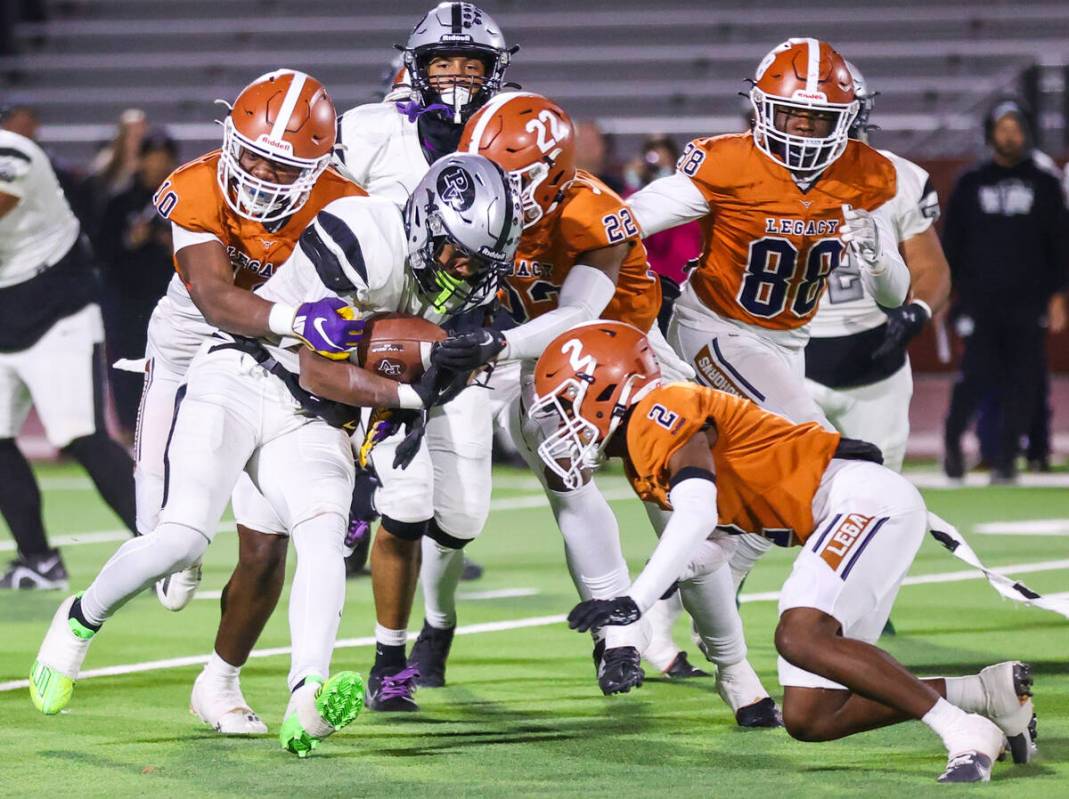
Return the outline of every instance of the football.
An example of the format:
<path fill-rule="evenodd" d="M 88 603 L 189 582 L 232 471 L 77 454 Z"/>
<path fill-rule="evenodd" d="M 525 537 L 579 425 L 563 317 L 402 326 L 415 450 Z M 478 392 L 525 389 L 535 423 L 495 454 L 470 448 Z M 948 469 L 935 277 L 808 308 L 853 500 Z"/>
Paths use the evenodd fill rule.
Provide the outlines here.
<path fill-rule="evenodd" d="M 397 382 L 412 382 L 418 379 L 430 364 L 430 354 L 433 343 L 444 339 L 447 335 L 441 327 L 420 317 L 402 313 L 384 313 L 372 316 L 368 321 L 364 337 L 357 349 L 357 359 L 360 366 Z"/>

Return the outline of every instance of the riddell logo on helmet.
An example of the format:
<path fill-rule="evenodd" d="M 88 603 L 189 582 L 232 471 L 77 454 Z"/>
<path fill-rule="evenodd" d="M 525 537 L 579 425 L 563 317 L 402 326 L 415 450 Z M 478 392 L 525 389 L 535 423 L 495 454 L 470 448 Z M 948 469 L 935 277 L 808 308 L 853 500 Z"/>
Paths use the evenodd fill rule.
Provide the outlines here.
<path fill-rule="evenodd" d="M 275 139 L 266 134 L 262 134 L 257 140 L 257 143 L 266 145 L 275 149 L 284 151 L 285 152 L 293 152 L 293 145 L 287 141 Z"/>
<path fill-rule="evenodd" d="M 827 102 L 827 97 L 825 93 L 819 91 L 811 92 L 799 89 L 792 94 L 792 99 L 795 99 L 807 101 Z"/>

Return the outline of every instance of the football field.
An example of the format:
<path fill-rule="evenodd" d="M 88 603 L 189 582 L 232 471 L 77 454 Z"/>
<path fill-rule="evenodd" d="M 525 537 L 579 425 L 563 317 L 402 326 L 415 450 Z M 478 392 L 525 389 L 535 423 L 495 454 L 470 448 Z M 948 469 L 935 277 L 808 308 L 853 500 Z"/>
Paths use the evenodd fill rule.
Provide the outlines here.
<path fill-rule="evenodd" d="M 899 634 L 882 640 L 891 653 L 921 675 L 972 673 L 991 662 L 1021 658 L 1034 665 L 1040 756 L 1030 765 L 997 764 L 991 786 L 936 786 L 946 759 L 940 741 L 917 722 L 828 744 L 793 742 L 782 730 L 740 730 L 714 691 L 711 678 L 669 684 L 647 670 L 647 683 L 635 693 L 603 698 L 594 680 L 589 638 L 569 631 L 561 619 L 576 601 L 551 515 L 532 477 L 504 469 L 497 474 L 491 522 L 469 553 L 487 569 L 482 580 L 461 584 L 460 625 L 447 675 L 449 687 L 419 692 L 422 713 L 401 718 L 365 713 L 304 761 L 282 752 L 275 737 L 287 698 L 284 680 L 289 664 L 285 596 L 242 676 L 245 695 L 273 733 L 258 739 L 224 739 L 187 713 L 189 693 L 200 659 L 209 652 L 219 614 L 218 595 L 235 562 L 236 538 L 226 524 L 206 557 L 202 595 L 180 614 L 166 612 L 150 594 L 135 599 L 107 625 L 88 655 L 86 671 L 111 670 L 81 679 L 67 712 L 52 718 L 36 713 L 22 684 L 61 593 L 28 592 L 0 595 L 0 746 L 6 752 L 0 778 L 1 797 L 364 797 L 602 796 L 679 797 L 872 797 L 974 792 L 981 796 L 1069 797 L 1069 622 L 1054 614 L 1010 603 L 929 538 L 923 546 L 892 615 Z M 1062 487 L 926 489 L 929 507 L 958 526 L 989 566 L 1013 566 L 1012 574 L 1040 593 L 1069 592 L 1069 490 Z M 38 466 L 50 535 L 62 546 L 74 590 L 82 590 L 122 539 L 116 522 L 80 471 L 62 466 Z M 743 609 L 752 663 L 778 700 L 772 634 L 776 617 L 775 592 L 787 572 L 792 552 L 776 549 L 745 584 Z M 374 620 L 369 579 L 351 580 L 334 667 L 368 671 Z M 599 478 L 619 517 L 632 569 L 639 568 L 653 546 L 645 515 L 620 475 Z M 675 635 L 697 664 L 701 660 L 681 619 Z M 421 622 L 420 598 L 411 627 Z M 12 549 L 5 529 L 0 546 Z"/>

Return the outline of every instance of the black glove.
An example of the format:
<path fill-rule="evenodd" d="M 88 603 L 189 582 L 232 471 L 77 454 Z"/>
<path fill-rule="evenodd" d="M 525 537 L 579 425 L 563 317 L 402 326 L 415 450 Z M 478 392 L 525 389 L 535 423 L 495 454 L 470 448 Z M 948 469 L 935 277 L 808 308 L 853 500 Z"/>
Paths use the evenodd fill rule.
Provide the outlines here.
<path fill-rule="evenodd" d="M 469 372 L 493 360 L 505 348 L 506 340 L 502 332 L 489 328 L 480 329 L 456 334 L 445 339 L 437 344 L 431 354 L 431 362 L 436 366 L 462 372 Z"/>
<path fill-rule="evenodd" d="M 422 400 L 424 409 L 427 410 L 434 406 L 443 404 L 451 400 L 467 386 L 468 372 L 459 372 L 433 365 L 431 365 L 416 382 L 409 384 Z"/>
<path fill-rule="evenodd" d="M 909 341 L 919 333 L 930 318 L 929 312 L 921 303 L 912 302 L 886 311 L 888 317 L 884 339 L 880 346 L 872 353 L 873 360 L 879 359 L 905 348 Z"/>
<path fill-rule="evenodd" d="M 416 455 L 425 432 L 427 416 L 426 411 L 419 411 L 405 421 L 406 435 L 395 451 L 395 457 L 393 463 L 393 469 L 406 469 Z"/>
<path fill-rule="evenodd" d="M 634 623 L 641 617 L 641 613 L 634 600 L 627 596 L 610 599 L 593 599 L 584 601 L 575 606 L 569 614 L 567 620 L 570 628 L 582 632 L 608 625 L 620 626 Z"/>

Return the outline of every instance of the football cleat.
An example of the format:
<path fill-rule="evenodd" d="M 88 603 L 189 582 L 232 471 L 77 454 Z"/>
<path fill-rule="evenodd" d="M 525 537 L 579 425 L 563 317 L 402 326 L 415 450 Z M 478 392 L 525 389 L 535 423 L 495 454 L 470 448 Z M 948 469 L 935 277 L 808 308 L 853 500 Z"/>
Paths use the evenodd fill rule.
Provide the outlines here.
<path fill-rule="evenodd" d="M 43 554 L 17 558 L 9 562 L 7 571 L 0 578 L 0 589 L 47 590 L 68 590 L 68 575 L 58 550 L 51 550 Z"/>
<path fill-rule="evenodd" d="M 370 673 L 366 693 L 366 705 L 371 710 L 379 712 L 416 712 L 419 708 L 413 697 L 420 675 L 419 670 L 410 664 L 405 667 L 392 673 L 386 673 L 385 669 L 373 668 Z"/>
<path fill-rule="evenodd" d="M 978 675 L 985 694 L 985 707 L 982 714 L 998 725 L 1005 735 L 1013 761 L 1019 764 L 1028 763 L 1036 752 L 1036 719 L 1032 698 L 1033 680 L 1031 666 L 1018 661 L 1009 661 L 983 668 Z"/>
<path fill-rule="evenodd" d="M 321 677 L 313 675 L 306 678 L 303 684 L 292 693 L 280 731 L 279 738 L 282 748 L 303 758 L 309 755 L 323 739 L 351 723 L 358 716 L 364 705 L 364 684 L 360 674 L 350 671 L 343 671 L 334 675 L 324 683 Z"/>
<path fill-rule="evenodd" d="M 32 702 L 37 709 L 48 716 L 58 713 L 69 704 L 74 686 L 95 631 L 89 629 L 69 617 L 70 609 L 78 595 L 68 598 L 61 604 L 54 615 L 31 670 L 29 681 L 29 690 Z"/>
<path fill-rule="evenodd" d="M 645 675 L 641 667 L 641 658 L 636 647 L 630 646 L 623 646 L 605 649 L 598 668 L 598 683 L 605 696 L 628 692 L 633 688 L 639 688 L 643 683 Z"/>
<path fill-rule="evenodd" d="M 471 560 L 465 556 L 463 559 L 463 566 L 460 579 L 463 581 L 472 581 L 480 579 L 483 575 L 484 571 L 484 567 L 476 562 Z"/>
<path fill-rule="evenodd" d="M 662 673 L 666 678 L 675 680 L 710 676 L 708 672 L 702 670 L 694 666 L 690 663 L 686 652 L 680 651 L 669 666 Z"/>
<path fill-rule="evenodd" d="M 156 582 L 156 593 L 161 604 L 169 610 L 177 612 L 185 608 L 192 600 L 202 579 L 202 564 L 198 562 L 188 568 L 168 576 Z"/>
<path fill-rule="evenodd" d="M 782 715 L 772 697 L 766 697 L 750 705 L 742 707 L 735 711 L 737 725 L 744 728 L 777 728 L 783 726 Z"/>
<path fill-rule="evenodd" d="M 190 701 L 190 712 L 216 731 L 225 735 L 254 735 L 268 733 L 268 728 L 260 718 L 249 706 L 243 695 L 237 678 L 223 682 L 202 671 L 195 680 Z"/>
<path fill-rule="evenodd" d="M 446 663 L 454 636 L 455 628 L 437 629 L 425 621 L 423 627 L 412 649 L 407 662 L 408 666 L 415 668 L 419 675 L 416 679 L 416 686 L 432 688 L 445 686 Z"/>
<path fill-rule="evenodd" d="M 986 755 L 977 751 L 969 751 L 949 758 L 946 768 L 937 781 L 941 783 L 965 783 L 986 782 L 990 781 L 992 766 L 992 760 Z"/>

